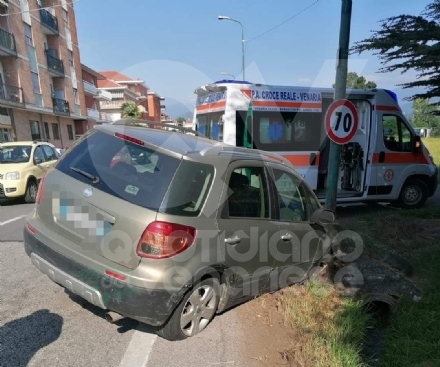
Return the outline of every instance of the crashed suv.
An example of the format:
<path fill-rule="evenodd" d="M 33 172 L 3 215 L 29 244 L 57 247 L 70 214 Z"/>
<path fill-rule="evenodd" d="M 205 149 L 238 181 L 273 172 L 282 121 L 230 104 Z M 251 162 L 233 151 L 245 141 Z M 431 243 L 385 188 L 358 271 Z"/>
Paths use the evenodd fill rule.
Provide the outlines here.
<path fill-rule="evenodd" d="M 107 312 L 106 319 L 111 322 L 126 317 L 155 326 L 159 335 L 169 340 L 179 340 L 196 335 L 204 329 L 215 315 L 249 299 L 303 281 L 316 272 L 325 272 L 331 262 L 331 247 L 324 234 L 336 226 L 334 214 L 321 207 L 312 191 L 286 160 L 278 156 L 260 151 L 233 147 L 193 134 L 181 134 L 154 128 L 133 126 L 133 122 L 122 120 L 114 124 L 96 126 L 73 145 L 41 181 L 36 202 L 36 211 L 28 216 L 24 231 L 24 247 L 33 265 L 52 280 Z"/>

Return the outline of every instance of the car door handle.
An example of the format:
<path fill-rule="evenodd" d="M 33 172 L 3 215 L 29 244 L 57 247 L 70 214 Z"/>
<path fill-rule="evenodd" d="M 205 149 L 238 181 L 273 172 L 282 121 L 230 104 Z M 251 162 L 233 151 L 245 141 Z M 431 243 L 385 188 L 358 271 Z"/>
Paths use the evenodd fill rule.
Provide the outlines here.
<path fill-rule="evenodd" d="M 292 239 L 294 237 L 290 234 L 288 233 L 286 234 L 281 236 L 281 239 L 284 241 L 288 241 Z"/>
<path fill-rule="evenodd" d="M 241 238 L 240 238 L 236 236 L 234 237 L 232 237 L 225 239 L 225 243 L 228 244 L 232 245 L 237 244 L 241 242 Z"/>

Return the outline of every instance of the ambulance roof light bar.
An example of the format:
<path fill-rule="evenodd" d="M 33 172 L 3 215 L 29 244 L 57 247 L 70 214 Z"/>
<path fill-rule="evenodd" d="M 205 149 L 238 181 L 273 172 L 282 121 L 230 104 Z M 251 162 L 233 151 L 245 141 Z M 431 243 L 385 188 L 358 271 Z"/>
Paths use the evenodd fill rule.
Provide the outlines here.
<path fill-rule="evenodd" d="M 384 89 L 384 91 L 390 95 L 397 104 L 399 104 L 399 101 L 396 93 L 395 93 L 390 90 Z"/>

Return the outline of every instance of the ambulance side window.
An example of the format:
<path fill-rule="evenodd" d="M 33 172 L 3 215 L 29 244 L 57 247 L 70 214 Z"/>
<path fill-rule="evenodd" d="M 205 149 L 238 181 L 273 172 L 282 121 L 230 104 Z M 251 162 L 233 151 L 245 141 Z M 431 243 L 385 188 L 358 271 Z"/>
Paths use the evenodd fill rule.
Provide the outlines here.
<path fill-rule="evenodd" d="M 387 149 L 391 151 L 402 152 L 412 152 L 412 135 L 410 131 L 404 122 L 400 117 L 393 115 L 384 115 L 382 120 L 383 126 L 383 135 L 384 145 Z"/>

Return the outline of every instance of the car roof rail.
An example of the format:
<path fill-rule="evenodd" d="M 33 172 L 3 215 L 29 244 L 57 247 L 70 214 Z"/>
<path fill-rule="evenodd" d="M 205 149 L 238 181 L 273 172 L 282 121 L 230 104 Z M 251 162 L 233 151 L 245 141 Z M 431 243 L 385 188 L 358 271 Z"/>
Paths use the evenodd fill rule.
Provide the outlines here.
<path fill-rule="evenodd" d="M 207 138 L 206 136 L 192 129 L 181 126 L 170 124 L 145 120 L 137 119 L 120 119 L 111 123 L 113 125 L 136 126 L 151 128 L 155 126 L 171 128 L 179 131 L 185 133 L 193 134 L 197 136 Z"/>
<path fill-rule="evenodd" d="M 256 156 L 260 157 L 264 160 L 270 161 L 278 163 L 285 165 L 290 166 L 291 164 L 286 158 L 281 155 L 274 153 L 263 151 L 256 149 L 249 148 L 243 147 L 224 147 L 219 153 L 219 155 L 236 155 L 250 157 Z"/>

